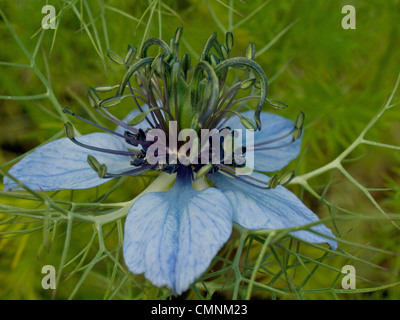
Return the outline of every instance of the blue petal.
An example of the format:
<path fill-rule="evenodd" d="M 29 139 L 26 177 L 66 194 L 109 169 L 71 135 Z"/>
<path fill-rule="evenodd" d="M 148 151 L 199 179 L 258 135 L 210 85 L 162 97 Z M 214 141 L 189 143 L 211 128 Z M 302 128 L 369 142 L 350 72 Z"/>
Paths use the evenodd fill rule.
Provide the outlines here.
<path fill-rule="evenodd" d="M 238 224 L 249 230 L 264 229 L 280 229 L 300 226 L 318 221 L 318 217 L 310 210 L 292 193 L 280 185 L 276 189 L 264 190 L 249 185 L 236 179 L 231 178 L 219 173 L 209 176 L 210 179 L 218 189 L 222 191 L 231 202 L 234 211 L 233 216 L 233 221 Z M 306 230 L 302 230 L 291 233 L 295 236 L 312 243 L 328 243 L 332 249 L 337 249 L 337 242 Z M 322 224 L 320 224 L 311 228 L 315 231 L 333 238 L 335 237 L 329 228 Z M 268 177 L 259 173 L 253 172 L 251 176 L 260 180 L 268 181 Z"/>
<path fill-rule="evenodd" d="M 67 138 L 63 138 L 51 142 L 43 146 L 37 148 L 31 153 L 26 156 L 9 170 L 9 174 L 13 176 L 32 189 L 38 191 L 52 191 L 64 189 L 83 189 L 97 186 L 110 180 L 108 179 L 99 178 L 97 174 L 89 165 L 87 161 L 87 156 L 92 155 L 101 163 L 105 163 L 110 173 L 120 173 L 132 169 L 129 156 L 125 156 L 103 153 L 86 149 L 76 145 Z M 88 145 L 115 150 L 123 151 L 127 150 L 123 139 L 104 133 L 94 133 L 76 138 L 77 140 Z M 22 189 L 12 180 L 5 176 L 4 180 L 5 190 L 15 190 Z"/>
<path fill-rule="evenodd" d="M 291 161 L 297 157 L 300 151 L 301 143 L 301 137 L 293 143 L 281 148 L 269 150 L 254 151 L 254 170 L 266 172 L 271 172 L 280 170 L 284 167 Z M 280 137 L 291 131 L 293 127 L 293 121 L 271 113 L 262 112 L 260 116 L 262 127 L 261 131 L 256 131 L 254 134 L 254 144 L 270 141 Z M 233 129 L 245 129 L 238 117 L 234 116 L 223 125 Z M 284 145 L 289 143 L 293 140 L 290 134 L 288 137 L 273 143 L 264 145 L 264 147 L 275 147 Z M 247 111 L 242 113 L 245 117 L 252 119 L 254 111 Z"/>
<path fill-rule="evenodd" d="M 142 195 L 134 204 L 129 213 L 125 222 L 125 232 L 123 250 L 125 262 L 131 272 L 136 274 L 145 273 L 145 277 L 157 286 L 167 285 L 175 292 L 180 294 L 189 288 L 190 284 L 205 272 L 214 257 L 222 246 L 229 238 L 232 228 L 232 208 L 229 202 L 222 192 L 214 188 L 208 188 L 201 191 L 196 191 L 191 187 L 190 182 L 182 183 L 178 179 L 173 188 L 167 192 L 156 192 Z"/>

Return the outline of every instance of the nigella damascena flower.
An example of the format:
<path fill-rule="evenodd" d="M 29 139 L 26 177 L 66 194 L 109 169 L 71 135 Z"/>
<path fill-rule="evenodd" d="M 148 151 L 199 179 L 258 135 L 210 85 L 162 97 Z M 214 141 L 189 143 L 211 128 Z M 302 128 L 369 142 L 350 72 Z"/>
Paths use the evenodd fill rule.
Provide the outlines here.
<path fill-rule="evenodd" d="M 134 202 L 126 218 L 123 251 L 124 259 L 129 270 L 136 274 L 142 273 L 156 286 L 168 285 L 173 291 L 179 294 L 186 290 L 207 268 L 214 257 L 230 236 L 234 222 L 247 229 L 278 229 L 300 226 L 318 221 L 317 217 L 293 194 L 283 187 L 294 176 L 290 171 L 279 179 L 275 174 L 270 178 L 258 172 L 272 172 L 280 170 L 299 155 L 304 114 L 300 113 L 294 123 L 280 116 L 261 111 L 265 103 L 279 109 L 285 107 L 283 103 L 267 98 L 267 81 L 264 71 L 254 60 L 254 46 L 249 44 L 245 57 L 230 58 L 233 41 L 232 34 L 228 32 L 223 45 L 217 41 L 215 33 L 208 39 L 196 65 L 192 67 L 190 55 L 186 54 L 179 58 L 178 49 L 183 28 L 179 28 L 169 45 L 156 37 L 145 41 L 140 50 L 129 46 L 127 56 L 123 58 L 112 52 L 107 52 L 110 59 L 126 68 L 121 84 L 113 86 L 100 86 L 89 90 L 89 99 L 94 109 L 117 126 L 115 131 L 92 124 L 108 133 L 96 133 L 75 137 L 71 122 L 64 125 L 67 138 L 54 141 L 36 149 L 11 168 L 9 173 L 30 188 L 39 191 L 51 191 L 63 189 L 82 189 L 94 187 L 120 176 L 134 176 L 153 170 L 161 174 Z M 313 243 L 327 243 L 335 250 L 337 246 L 333 233 L 321 223 L 311 229 L 292 232 L 297 237 Z M 134 110 L 123 120 L 119 120 L 109 111 L 126 99 L 131 99 Z M 228 70 L 239 69 L 243 74 L 228 87 Z M 246 130 L 254 134 L 250 142 L 243 146 L 244 136 L 237 138 L 236 130 Z M 253 111 L 241 112 L 251 98 L 258 100 L 252 121 Z M 6 176 L 4 183 L 7 190 L 19 189 L 18 184 Z M 147 56 L 151 46 L 159 46 L 162 52 L 155 57 Z M 188 155 L 189 148 L 199 145 L 198 153 Z M 67 113 L 87 122 L 89 121 L 66 109 Z M 188 129 L 191 134 L 182 136 L 177 132 Z M 115 93 L 103 100 L 100 95 Z M 249 95 L 243 96 L 245 90 L 251 90 Z M 188 137 L 191 142 L 187 148 Z"/>

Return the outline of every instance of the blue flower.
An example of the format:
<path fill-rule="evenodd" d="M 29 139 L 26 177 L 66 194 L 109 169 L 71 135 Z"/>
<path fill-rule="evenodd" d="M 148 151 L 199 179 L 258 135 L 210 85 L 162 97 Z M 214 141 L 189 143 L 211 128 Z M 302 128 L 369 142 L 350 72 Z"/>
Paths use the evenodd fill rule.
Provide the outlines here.
<path fill-rule="evenodd" d="M 319 221 L 318 217 L 311 211 L 292 193 L 283 187 L 290 181 L 290 174 L 278 180 L 276 175 L 270 178 L 260 172 L 278 171 L 299 155 L 304 115 L 300 113 L 295 123 L 278 115 L 261 111 L 265 101 L 282 108 L 282 103 L 266 99 L 267 84 L 264 72 L 254 61 L 253 45 L 248 47 L 247 58 L 229 58 L 233 41 L 232 34 L 227 32 L 225 46 L 218 43 L 215 33 L 208 40 L 196 68 L 190 68 L 190 56 L 184 54 L 179 61 L 177 48 L 182 31 L 180 27 L 169 45 L 158 39 L 149 39 L 138 54 L 131 46 L 125 59 L 112 55 L 113 59 L 127 68 L 120 85 L 98 87 L 89 91 L 89 98 L 95 110 L 118 125 L 115 131 L 100 127 L 109 133 L 96 133 L 75 137 L 71 123 L 65 125 L 66 137 L 37 148 L 10 169 L 9 173 L 31 189 L 38 191 L 52 191 L 64 189 L 83 189 L 95 187 L 117 177 L 126 175 L 135 176 L 151 170 L 159 171 L 164 179 L 158 179 L 133 204 L 126 218 L 123 252 L 125 262 L 130 271 L 136 274 L 143 274 L 156 286 L 169 286 L 177 295 L 183 292 L 206 271 L 212 260 L 231 235 L 233 222 L 249 230 L 291 228 Z M 226 153 L 219 163 L 150 163 L 146 153 L 155 141 L 149 141 L 150 129 L 159 128 L 167 134 L 170 120 L 176 120 L 180 129 L 191 128 L 197 132 L 204 128 L 221 130 L 227 127 L 232 134 L 234 129 L 256 129 L 252 146 L 241 152 L 245 160 L 251 149 L 254 153 L 254 171 L 247 175 L 240 175 L 235 171 L 246 165 L 226 161 Z M 295 237 L 314 243 L 328 243 L 334 250 L 338 247 L 331 230 L 321 223 L 311 228 L 316 233 L 306 230 L 292 232 Z M 107 110 L 126 98 L 133 98 L 138 107 L 121 122 Z M 254 115 L 255 123 L 249 120 L 252 111 L 241 112 L 233 107 L 253 97 L 260 99 Z M 228 70 L 233 68 L 244 70 L 246 76 L 229 87 L 225 86 Z M 165 52 L 156 58 L 147 56 L 148 46 L 159 45 Z M 5 176 L 4 181 L 6 191 L 20 189 L 17 183 Z M 234 100 L 239 90 L 246 90 L 251 87 L 253 92 L 248 97 Z M 97 94 L 115 90 L 119 90 L 114 96 L 101 100 Z M 132 88 L 130 81 L 132 76 L 136 77 L 140 89 Z M 66 109 L 69 114 L 90 122 Z M 122 95 L 126 87 L 131 92 L 127 95 Z M 210 52 L 212 47 L 216 48 L 216 55 Z M 259 87 L 260 95 L 253 94 Z M 228 140 L 224 135 L 221 144 Z M 138 100 L 145 102 L 140 106 Z"/>

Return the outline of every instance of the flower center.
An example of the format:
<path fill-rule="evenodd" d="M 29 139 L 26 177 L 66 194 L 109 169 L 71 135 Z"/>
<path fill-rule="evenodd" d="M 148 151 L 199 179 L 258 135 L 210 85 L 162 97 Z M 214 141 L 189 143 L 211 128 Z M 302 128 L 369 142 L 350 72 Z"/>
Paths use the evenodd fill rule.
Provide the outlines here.
<path fill-rule="evenodd" d="M 145 131 L 140 128 L 137 134 L 133 134 L 129 131 L 125 131 L 126 142 L 136 147 L 141 143 L 141 151 L 132 157 L 131 163 L 133 166 L 140 167 L 147 165 L 155 165 L 154 169 L 160 171 L 171 173 L 177 172 L 181 166 L 191 166 L 194 172 L 215 173 L 222 167 L 229 166 L 233 168 L 241 168 L 246 165 L 246 161 L 245 157 L 246 149 L 237 143 L 237 132 L 228 127 L 221 129 L 202 129 L 200 137 L 198 133 L 191 129 L 185 129 L 178 134 L 171 130 L 172 125 L 171 123 L 169 132 L 166 136 L 165 131 L 149 128 Z"/>
<path fill-rule="evenodd" d="M 169 45 L 160 39 L 152 38 L 145 41 L 139 50 L 129 45 L 127 55 L 123 58 L 109 50 L 108 55 L 111 60 L 125 68 L 125 72 L 120 83 L 116 85 L 101 86 L 89 89 L 88 98 L 93 108 L 106 119 L 118 125 L 119 130 L 113 131 L 85 119 L 65 108 L 64 111 L 74 116 L 123 139 L 130 147 L 131 151 L 112 150 L 86 145 L 75 139 L 72 125 L 68 122 L 64 127 L 67 137 L 80 146 L 96 151 L 131 157 L 132 170 L 121 173 L 108 173 L 105 164 L 101 164 L 92 156 L 87 157 L 89 164 L 103 179 L 123 175 L 134 175 L 151 170 L 175 173 L 185 166 L 200 176 L 221 171 L 236 178 L 236 169 L 246 166 L 246 156 L 255 151 L 281 148 L 287 145 L 268 146 L 291 135 L 293 144 L 301 135 L 304 114 L 300 113 L 292 130 L 277 138 L 259 143 L 243 146 L 243 139 L 237 136 L 237 128 L 225 127 L 233 117 L 237 117 L 242 127 L 252 132 L 262 129 L 260 114 L 265 103 L 277 109 L 287 108 L 286 104 L 279 101 L 267 98 L 267 81 L 264 71 L 254 60 L 255 56 L 254 45 L 250 43 L 246 52 L 246 57 L 230 57 L 233 44 L 233 35 L 229 31 L 225 36 L 225 44 L 220 44 L 215 33 L 208 38 L 201 53 L 197 65 L 191 67 L 191 56 L 187 54 L 179 55 L 179 44 L 182 34 L 182 28 L 178 28 Z M 127 99 L 139 110 L 135 115 L 126 121 L 121 121 L 109 111 Z M 253 99 L 258 101 L 254 114 L 254 121 L 244 116 L 241 110 Z M 149 51 L 152 46 L 157 46 L 162 50 L 157 56 L 150 56 Z M 233 69 L 240 70 L 242 74 L 232 80 L 228 72 Z M 267 187 L 276 186 L 275 179 Z M 103 99 L 99 95 L 109 95 Z M 251 92 L 246 95 L 247 89 Z"/>

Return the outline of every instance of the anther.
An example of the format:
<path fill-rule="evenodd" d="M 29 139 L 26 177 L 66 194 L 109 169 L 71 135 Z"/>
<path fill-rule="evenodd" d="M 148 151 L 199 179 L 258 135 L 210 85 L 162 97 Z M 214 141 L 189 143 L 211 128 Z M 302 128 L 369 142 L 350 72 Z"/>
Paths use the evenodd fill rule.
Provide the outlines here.
<path fill-rule="evenodd" d="M 75 135 L 74 129 L 71 123 L 69 122 L 68 122 L 64 124 L 64 132 L 67 138 L 68 137 L 70 139 L 74 139 Z"/>
<path fill-rule="evenodd" d="M 284 186 L 288 184 L 294 177 L 294 171 L 290 171 L 283 174 L 283 175 L 279 180 L 279 185 Z"/>

